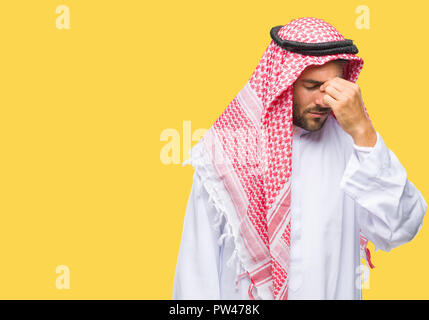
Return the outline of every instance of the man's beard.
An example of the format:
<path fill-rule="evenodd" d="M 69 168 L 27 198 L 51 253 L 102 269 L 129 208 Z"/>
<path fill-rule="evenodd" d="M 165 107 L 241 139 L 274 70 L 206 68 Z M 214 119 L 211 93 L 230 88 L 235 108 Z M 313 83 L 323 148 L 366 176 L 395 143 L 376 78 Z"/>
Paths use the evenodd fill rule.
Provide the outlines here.
<path fill-rule="evenodd" d="M 293 124 L 304 129 L 308 131 L 318 131 L 323 127 L 329 116 L 329 114 L 323 118 L 316 118 L 318 117 L 311 118 L 305 116 L 310 112 L 327 112 L 331 109 L 323 108 L 317 108 L 317 106 L 314 108 L 310 108 L 303 111 L 300 115 L 297 110 L 301 109 L 293 102 Z"/>

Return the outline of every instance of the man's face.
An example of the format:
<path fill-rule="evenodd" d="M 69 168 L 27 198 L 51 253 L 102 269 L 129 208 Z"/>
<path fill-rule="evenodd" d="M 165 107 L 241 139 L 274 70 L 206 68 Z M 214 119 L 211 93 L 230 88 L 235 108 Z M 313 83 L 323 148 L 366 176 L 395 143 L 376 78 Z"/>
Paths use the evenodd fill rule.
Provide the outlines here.
<path fill-rule="evenodd" d="M 323 103 L 323 97 L 326 93 L 320 91 L 320 87 L 323 83 L 336 77 L 343 77 L 342 73 L 344 62 L 336 61 L 331 61 L 320 66 L 313 65 L 306 68 L 295 82 L 293 86 L 293 123 L 297 126 L 309 131 L 316 131 L 321 129 L 326 121 L 331 110 L 331 108 Z"/>

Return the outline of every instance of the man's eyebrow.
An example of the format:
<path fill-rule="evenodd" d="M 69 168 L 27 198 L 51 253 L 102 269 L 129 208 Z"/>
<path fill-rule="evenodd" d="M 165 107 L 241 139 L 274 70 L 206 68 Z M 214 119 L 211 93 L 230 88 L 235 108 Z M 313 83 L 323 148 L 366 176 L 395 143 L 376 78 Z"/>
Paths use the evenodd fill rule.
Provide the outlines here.
<path fill-rule="evenodd" d="M 314 84 L 321 85 L 325 82 L 323 81 L 319 81 L 311 79 L 302 79 L 302 83 L 303 82 Z M 341 76 L 339 76 L 339 78 L 344 78 Z"/>
<path fill-rule="evenodd" d="M 314 80 L 310 79 L 303 79 L 302 82 L 304 82 L 314 84 L 322 85 L 324 82 Z"/>

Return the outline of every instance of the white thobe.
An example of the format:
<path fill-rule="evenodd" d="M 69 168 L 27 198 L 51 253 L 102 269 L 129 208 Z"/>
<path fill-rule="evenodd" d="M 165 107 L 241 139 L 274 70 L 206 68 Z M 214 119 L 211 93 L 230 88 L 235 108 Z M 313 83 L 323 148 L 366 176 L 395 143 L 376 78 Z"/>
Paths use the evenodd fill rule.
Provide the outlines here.
<path fill-rule="evenodd" d="M 288 299 L 362 299 L 361 278 L 360 232 L 374 244 L 376 250 L 388 251 L 413 239 L 422 226 L 427 204 L 419 191 L 407 178 L 406 171 L 392 151 L 387 148 L 379 133 L 374 147 L 361 147 L 354 144 L 352 138 L 342 129 L 334 118 L 329 117 L 322 129 L 316 132 L 310 132 L 294 126 L 291 185 L 291 238 Z M 173 288 L 173 299 L 249 299 L 248 290 L 251 281 L 248 276 L 240 278 L 236 287 L 237 274 L 244 271 L 241 266 L 227 263 L 235 249 L 233 237 L 227 237 L 218 244 L 220 236 L 225 232 L 225 219 L 218 227 L 213 227 L 219 216 L 217 209 L 209 200 L 208 192 L 202 184 L 200 176 L 196 170 L 193 176 L 193 184 L 187 205 Z"/>

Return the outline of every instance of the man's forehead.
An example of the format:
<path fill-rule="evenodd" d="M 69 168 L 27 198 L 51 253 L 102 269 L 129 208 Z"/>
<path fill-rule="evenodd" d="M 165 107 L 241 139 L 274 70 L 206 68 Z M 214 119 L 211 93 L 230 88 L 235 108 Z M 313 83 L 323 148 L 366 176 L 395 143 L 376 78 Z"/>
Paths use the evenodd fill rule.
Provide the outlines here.
<path fill-rule="evenodd" d="M 327 65 L 315 66 L 311 66 L 303 71 L 296 81 L 312 84 L 320 84 L 333 78 L 337 77 L 344 78 L 343 72 L 343 68 L 344 64 L 337 63 L 339 64 L 333 65 L 334 64 Z"/>

